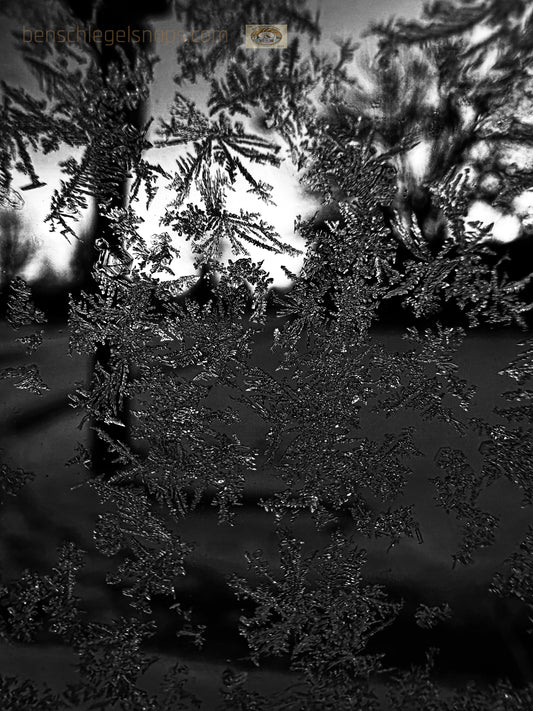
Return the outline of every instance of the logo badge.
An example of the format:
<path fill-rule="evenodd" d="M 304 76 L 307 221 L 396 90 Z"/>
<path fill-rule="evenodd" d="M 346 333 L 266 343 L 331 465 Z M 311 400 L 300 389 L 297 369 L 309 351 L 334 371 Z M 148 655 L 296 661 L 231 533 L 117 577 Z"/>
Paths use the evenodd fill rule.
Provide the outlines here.
<path fill-rule="evenodd" d="M 287 25 L 246 25 L 246 48 L 256 49 L 287 48 Z"/>

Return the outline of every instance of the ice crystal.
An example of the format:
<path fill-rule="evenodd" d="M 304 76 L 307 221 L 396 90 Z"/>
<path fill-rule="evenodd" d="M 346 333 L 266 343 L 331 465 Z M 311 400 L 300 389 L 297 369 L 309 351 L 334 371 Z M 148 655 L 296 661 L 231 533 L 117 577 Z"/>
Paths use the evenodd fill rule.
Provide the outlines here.
<path fill-rule="evenodd" d="M 454 513 L 462 525 L 462 540 L 459 550 L 454 556 L 454 562 L 458 561 L 464 564 L 472 562 L 472 555 L 477 549 L 491 545 L 494 541 L 498 521 L 497 517 L 481 509 L 478 504 L 478 499 L 486 487 L 485 470 L 480 474 L 474 471 L 467 461 L 465 454 L 461 451 L 443 447 L 439 452 L 436 461 L 438 466 L 443 470 L 444 476 L 432 480 L 436 490 L 435 501 L 448 513 Z"/>
<path fill-rule="evenodd" d="M 175 664 L 166 673 L 160 689 L 158 704 L 155 708 L 167 711 L 188 711 L 202 706 L 201 700 L 192 692 L 186 686 L 189 675 L 189 671 L 187 666 L 180 664 Z"/>
<path fill-rule="evenodd" d="M 533 500 L 533 487 L 530 460 L 533 444 L 531 438 L 531 432 L 529 428 L 519 427 L 510 427 L 503 425 L 494 425 L 476 420 L 474 421 L 483 437 L 479 452 L 483 455 L 483 475 L 487 481 L 494 481 L 501 477 L 505 477 L 522 491 L 525 503 L 530 504 Z"/>
<path fill-rule="evenodd" d="M 430 330 L 419 332 L 415 329 L 411 329 L 406 333 L 405 338 L 417 345 L 411 349 L 395 356 L 391 363 L 396 367 L 397 376 L 391 379 L 384 387 L 384 396 L 379 398 L 380 405 L 389 417 L 406 408 L 413 408 L 425 419 L 437 419 L 445 423 L 453 425 L 459 432 L 464 432 L 466 426 L 464 417 L 460 417 L 460 410 L 468 411 L 470 402 L 475 393 L 475 387 L 456 375 L 457 367 L 452 358 L 464 335 L 460 330 L 439 328 L 436 333 Z M 460 408 L 459 413 L 446 405 L 446 398 L 453 397 Z"/>
<path fill-rule="evenodd" d="M 122 586 L 123 594 L 131 598 L 131 606 L 145 612 L 150 612 L 151 599 L 155 595 L 165 595 L 173 597 L 176 578 L 185 574 L 183 565 L 185 557 L 192 548 L 167 526 L 164 519 L 150 506 L 148 498 L 139 492 L 135 492 L 96 480 L 90 483 L 97 491 L 103 501 L 114 505 L 114 510 L 100 514 L 94 534 L 97 547 L 104 555 L 113 556 L 122 551 L 126 553 L 116 572 L 108 575 L 108 583 Z"/>
<path fill-rule="evenodd" d="M 422 604 L 419 606 L 415 614 L 416 623 L 419 626 L 426 629 L 430 629 L 434 627 L 451 616 L 451 609 L 447 602 L 440 606 L 429 606 Z"/>
<path fill-rule="evenodd" d="M 155 661 L 141 650 L 141 643 L 153 634 L 153 624 L 134 619 L 119 618 L 108 623 L 89 623 L 77 637 L 74 646 L 78 656 L 78 666 L 82 682 L 70 691 L 70 697 L 80 703 L 92 702 L 93 707 L 104 708 L 112 704 L 124 708 L 140 710 L 147 707 L 148 694 L 137 686 L 137 680 Z"/>
<path fill-rule="evenodd" d="M 16 496 L 23 488 L 27 483 L 33 479 L 34 474 L 19 468 L 14 469 L 4 462 L 0 462 L 0 490 L 2 498 L 7 495 L 10 496 Z M 0 455 L 2 455 L 3 451 L 0 451 Z"/>
<path fill-rule="evenodd" d="M 524 539 L 520 544 L 519 548 L 511 557 L 507 562 L 508 573 L 498 572 L 495 576 L 492 585 L 491 590 L 502 597 L 511 596 L 515 597 L 529 604 L 533 603 L 533 530 L 530 526 Z"/>
<path fill-rule="evenodd" d="M 217 260 L 221 253 L 221 241 L 226 239 L 235 254 L 246 252 L 245 243 L 273 251 L 296 252 L 289 245 L 283 244 L 274 230 L 256 214 L 242 210 L 237 214 L 231 213 L 225 208 L 226 194 L 239 176 L 248 183 L 249 192 L 270 203 L 271 186 L 254 177 L 243 160 L 261 164 L 279 165 L 280 146 L 258 135 L 246 131 L 241 122 L 234 123 L 222 112 L 216 120 L 212 120 L 199 111 L 190 100 L 177 92 L 174 100 L 169 121 L 162 121 L 159 131 L 161 146 L 184 145 L 192 144 L 195 151 L 177 159 L 178 169 L 173 176 L 170 186 L 175 196 L 162 220 L 163 226 L 171 226 L 176 233 L 191 240 L 198 264 L 208 264 Z M 198 189 L 204 208 L 191 203 L 182 208 L 193 186 Z"/>
<path fill-rule="evenodd" d="M 24 390 L 28 390 L 34 394 L 38 395 L 42 395 L 44 391 L 49 389 L 48 385 L 41 378 L 37 364 L 24 365 L 4 368 L 0 372 L 0 379 L 10 379 L 14 381 L 13 385 L 18 389 Z"/>
<path fill-rule="evenodd" d="M 79 600 L 74 592 L 78 574 L 83 562 L 83 552 L 73 544 L 64 544 L 59 551 L 57 564 L 50 574 L 42 575 L 26 570 L 18 581 L 2 585 L 0 589 L 0 604 L 3 614 L 0 620 L 0 634 L 4 640 L 29 642 L 43 631 L 69 639 L 79 614 L 78 606 Z"/>
<path fill-rule="evenodd" d="M 18 276 L 10 282 L 10 292 L 7 303 L 7 320 L 14 329 L 22 328 L 21 327 L 46 323 L 46 318 L 41 310 L 35 307 L 28 284 Z"/>
<path fill-rule="evenodd" d="M 330 545 L 323 550 L 308 554 L 303 553 L 303 543 L 287 533 L 281 533 L 279 545 L 280 573 L 271 571 L 259 552 L 248 556 L 249 564 L 261 581 L 257 586 L 252 586 L 244 579 L 234 578 L 232 584 L 239 596 L 252 600 L 256 604 L 253 616 L 241 618 L 241 631 L 249 644 L 252 658 L 256 663 L 265 656 L 289 655 L 291 668 L 305 673 L 313 679 L 345 680 L 357 675 L 365 675 L 377 662 L 364 651 L 369 639 L 390 623 L 400 606 L 390 601 L 379 586 L 364 584 L 362 573 L 366 554 L 356 549 L 338 533 L 334 536 Z"/>
<path fill-rule="evenodd" d="M 50 688 L 38 686 L 29 680 L 23 680 L 18 677 L 14 677 L 2 674 L 0 677 L 0 693 L 3 701 L 4 707 L 10 711 L 57 711 L 57 709 L 65 708 L 61 703 L 57 696 Z"/>
<path fill-rule="evenodd" d="M 408 711 L 424 711 L 428 709 L 435 711 L 482 711 L 491 708 L 500 708 L 506 711 L 525 711 L 531 702 L 533 690 L 530 685 L 518 690 L 506 681 L 500 681 L 485 688 L 470 682 L 464 689 L 455 691 L 449 696 L 445 695 L 431 677 L 431 672 L 434 662 L 434 654 L 430 654 L 428 663 L 423 666 L 414 667 L 397 675 L 387 690 L 388 702 L 392 708 L 410 709 Z"/>

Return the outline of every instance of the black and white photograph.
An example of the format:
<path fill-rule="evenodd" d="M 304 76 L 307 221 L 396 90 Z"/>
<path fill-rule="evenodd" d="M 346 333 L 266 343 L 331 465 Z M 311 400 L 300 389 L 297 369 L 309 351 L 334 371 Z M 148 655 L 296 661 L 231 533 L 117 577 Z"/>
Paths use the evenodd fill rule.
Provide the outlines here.
<path fill-rule="evenodd" d="M 533 0 L 0 0 L 0 711 L 533 711 Z"/>

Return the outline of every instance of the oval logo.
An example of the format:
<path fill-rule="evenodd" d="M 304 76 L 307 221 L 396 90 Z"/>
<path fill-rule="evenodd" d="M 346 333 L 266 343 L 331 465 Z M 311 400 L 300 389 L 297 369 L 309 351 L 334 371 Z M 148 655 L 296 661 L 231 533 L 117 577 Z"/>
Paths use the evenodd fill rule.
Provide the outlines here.
<path fill-rule="evenodd" d="M 251 40 L 255 43 L 262 46 L 271 46 L 276 44 L 281 41 L 283 37 L 281 32 L 276 28 L 266 26 L 256 29 L 251 35 Z"/>

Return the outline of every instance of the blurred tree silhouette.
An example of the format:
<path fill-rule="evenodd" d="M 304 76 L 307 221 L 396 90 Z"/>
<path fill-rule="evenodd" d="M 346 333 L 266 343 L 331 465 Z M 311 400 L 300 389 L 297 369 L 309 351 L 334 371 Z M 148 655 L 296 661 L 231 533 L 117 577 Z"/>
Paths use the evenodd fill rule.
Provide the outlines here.
<path fill-rule="evenodd" d="M 512 155 L 533 148 L 533 135 L 528 117 L 532 106 L 531 68 L 533 51 L 530 9 L 528 3 L 493 0 L 473 4 L 466 0 L 462 2 L 427 2 L 420 21 L 393 20 L 374 24 L 367 33 L 379 37 L 379 49 L 375 56 L 366 55 L 359 60 L 356 85 L 334 105 L 337 120 L 346 123 L 352 117 L 359 117 L 366 136 L 371 130 L 373 143 L 380 152 L 393 151 L 398 172 L 398 194 L 394 206 L 408 229 L 413 218 L 427 241 L 442 246 L 447 223 L 431 193 L 432 186 L 449 176 L 465 170 L 466 186 L 472 199 L 481 198 L 509 211 L 513 197 L 533 186 L 533 163 L 530 158 L 520 166 Z"/>
<path fill-rule="evenodd" d="M 24 235 L 21 217 L 19 212 L 11 209 L 1 209 L 0 214 L 0 288 L 4 289 L 14 277 L 18 276 L 31 258 L 36 253 L 37 247 L 36 240 Z"/>

